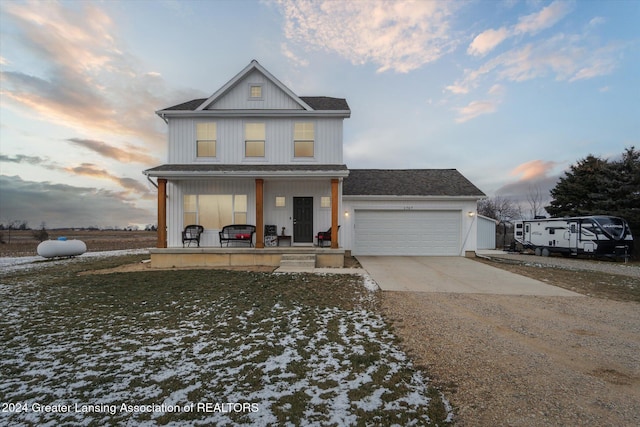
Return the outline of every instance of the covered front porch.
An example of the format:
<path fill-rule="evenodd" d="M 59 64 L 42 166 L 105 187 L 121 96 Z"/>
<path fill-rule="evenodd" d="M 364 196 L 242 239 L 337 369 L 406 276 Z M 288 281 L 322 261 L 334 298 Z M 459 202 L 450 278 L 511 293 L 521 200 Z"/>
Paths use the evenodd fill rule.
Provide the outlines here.
<path fill-rule="evenodd" d="M 168 248 L 156 248 L 150 249 L 151 261 L 151 267 L 156 268 L 210 267 L 266 266 L 276 267 L 280 266 L 284 258 L 299 255 L 309 255 L 315 259 L 315 268 L 342 268 L 344 264 L 345 249 L 298 246 L 292 247 L 274 247 L 262 248 L 240 247 L 202 247 Z"/>
<path fill-rule="evenodd" d="M 339 239 L 342 180 L 349 173 L 344 165 L 168 165 L 145 171 L 146 176 L 157 178 L 158 198 L 158 247 L 151 251 L 152 265 L 159 267 L 226 266 L 255 265 L 278 266 L 286 254 L 313 254 L 317 267 L 342 267 L 344 254 Z M 228 246 L 218 238 L 219 231 L 231 224 L 249 224 L 255 226 L 255 234 L 252 238 L 253 248 L 246 244 Z M 183 228 L 191 224 L 203 225 L 199 247 L 185 247 L 181 237 Z M 328 231 L 323 242 L 328 246 L 318 247 L 317 234 Z"/>

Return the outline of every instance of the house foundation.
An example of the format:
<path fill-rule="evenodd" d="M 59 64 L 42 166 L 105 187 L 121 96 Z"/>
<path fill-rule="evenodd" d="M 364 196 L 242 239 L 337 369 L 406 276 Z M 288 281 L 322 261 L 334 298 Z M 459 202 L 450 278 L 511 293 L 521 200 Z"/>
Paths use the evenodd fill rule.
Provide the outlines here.
<path fill-rule="evenodd" d="M 310 247 L 249 248 L 215 248 L 211 247 L 191 248 L 153 248 L 149 250 L 151 258 L 151 268 L 216 267 L 261 266 L 268 266 L 279 267 L 283 254 L 315 254 L 315 268 L 344 268 L 345 249 L 337 249 Z"/>

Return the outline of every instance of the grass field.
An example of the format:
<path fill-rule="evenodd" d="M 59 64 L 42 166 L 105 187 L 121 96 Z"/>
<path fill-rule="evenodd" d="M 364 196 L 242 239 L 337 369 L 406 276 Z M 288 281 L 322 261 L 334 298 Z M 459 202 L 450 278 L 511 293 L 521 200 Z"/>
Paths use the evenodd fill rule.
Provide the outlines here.
<path fill-rule="evenodd" d="M 89 252 L 147 248 L 155 247 L 157 242 L 156 232 L 142 231 L 107 230 L 84 230 L 61 229 L 57 230 L 48 230 L 48 239 L 55 239 L 65 237 L 84 241 Z M 40 242 L 34 237 L 34 230 L 0 230 L 0 257 L 37 256 L 37 247 Z"/>
<path fill-rule="evenodd" d="M 362 277 L 347 275 L 280 275 L 267 273 L 214 270 L 158 271 L 99 275 L 78 275 L 82 271 L 113 267 L 143 259 L 146 255 L 85 259 L 79 258 L 62 263 L 43 263 L 35 268 L 0 275 L 0 404 L 0 425 L 58 425 L 63 424 L 104 425 L 435 425 L 450 420 L 451 408 L 401 350 L 396 336 L 377 310 L 378 295 L 364 287 Z"/>

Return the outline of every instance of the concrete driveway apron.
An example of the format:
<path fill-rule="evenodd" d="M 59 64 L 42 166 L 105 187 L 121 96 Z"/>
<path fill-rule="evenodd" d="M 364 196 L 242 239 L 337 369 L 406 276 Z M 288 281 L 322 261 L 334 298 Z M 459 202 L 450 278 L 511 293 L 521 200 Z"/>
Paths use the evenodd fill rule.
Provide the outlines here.
<path fill-rule="evenodd" d="M 523 276 L 500 269 L 469 259 L 461 257 L 369 256 L 357 256 L 358 261 L 383 291 L 437 292 L 515 295 L 561 296 L 581 296 L 580 294 L 557 287 Z"/>

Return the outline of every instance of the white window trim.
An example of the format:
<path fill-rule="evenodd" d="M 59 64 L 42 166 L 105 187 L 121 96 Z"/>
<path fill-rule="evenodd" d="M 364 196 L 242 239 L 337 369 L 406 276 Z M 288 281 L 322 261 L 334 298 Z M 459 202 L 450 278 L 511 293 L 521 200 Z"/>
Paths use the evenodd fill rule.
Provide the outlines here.
<path fill-rule="evenodd" d="M 331 207 L 332 199 L 331 201 L 331 196 L 321 196 L 320 199 L 320 208 L 323 209 L 330 209 Z M 323 206 L 323 203 L 322 203 L 324 199 L 328 199 L 328 206 Z"/>
<path fill-rule="evenodd" d="M 291 160 L 295 162 L 316 162 L 317 160 L 316 156 L 317 150 L 317 122 L 314 120 L 297 120 L 293 122 L 292 128 L 291 151 Z M 296 123 L 312 123 L 314 128 L 314 140 L 299 140 L 302 141 L 313 141 L 313 156 L 301 156 L 299 157 L 295 155 L 295 145 L 296 141 L 295 136 L 295 127 Z"/>
<path fill-rule="evenodd" d="M 267 154 L 267 121 L 252 121 L 248 120 L 243 122 L 243 161 L 252 162 L 261 162 L 268 161 Z M 247 140 L 247 132 L 246 125 L 249 124 L 264 124 L 264 140 Z M 264 156 L 247 156 L 246 145 L 247 141 L 263 141 L 264 145 Z"/>
<path fill-rule="evenodd" d="M 263 101 L 264 99 L 264 87 L 263 83 L 248 83 L 248 100 L 251 101 Z M 252 97 L 251 95 L 251 91 L 252 87 L 260 87 L 261 96 L 259 97 Z"/>
<path fill-rule="evenodd" d="M 218 121 L 197 121 L 195 125 L 196 132 L 195 139 L 195 145 L 194 162 L 219 162 L 220 160 L 219 150 L 220 146 L 218 139 Z M 200 141 L 198 138 L 198 124 L 202 123 L 214 123 L 216 127 L 216 131 L 215 138 L 211 140 L 201 140 L 204 141 L 214 141 L 216 154 L 215 156 L 198 156 L 198 142 Z"/>

